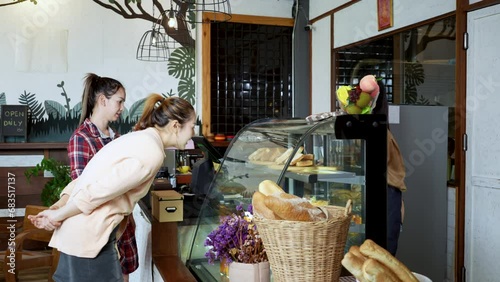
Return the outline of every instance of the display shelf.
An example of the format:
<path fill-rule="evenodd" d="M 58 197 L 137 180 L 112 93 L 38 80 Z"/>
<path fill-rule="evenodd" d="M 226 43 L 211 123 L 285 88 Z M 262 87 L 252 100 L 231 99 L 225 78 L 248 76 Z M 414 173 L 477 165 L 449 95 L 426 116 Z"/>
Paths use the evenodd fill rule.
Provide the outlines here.
<path fill-rule="evenodd" d="M 220 281 L 219 266 L 217 262 L 213 265 L 208 264 L 208 260 L 205 256 L 207 249 L 204 244 L 208 234 L 218 226 L 221 217 L 235 212 L 235 207 L 240 203 L 251 203 L 253 193 L 258 190 L 259 184 L 265 180 L 270 180 L 278 184 L 285 191 L 311 200 L 322 201 L 329 205 L 344 206 L 348 198 L 355 202 L 353 209 L 357 221 L 353 221 L 350 227 L 346 249 L 353 244 L 358 244 L 368 237 L 381 246 L 386 247 L 386 201 L 387 129 L 385 116 L 371 115 L 347 115 L 333 117 L 320 121 L 310 122 L 303 119 L 265 119 L 251 123 L 238 132 L 229 145 L 215 175 L 201 208 L 196 231 L 192 240 L 187 265 L 200 281 Z M 306 154 L 313 164 L 303 163 L 292 165 L 292 158 Z"/>

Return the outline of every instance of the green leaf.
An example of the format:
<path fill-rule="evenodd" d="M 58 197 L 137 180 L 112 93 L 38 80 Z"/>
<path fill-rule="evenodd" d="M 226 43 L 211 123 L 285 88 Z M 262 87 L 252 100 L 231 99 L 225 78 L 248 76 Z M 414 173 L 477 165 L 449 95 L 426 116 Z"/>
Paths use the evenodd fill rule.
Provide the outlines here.
<path fill-rule="evenodd" d="M 128 109 L 124 107 L 124 108 L 120 116 L 120 120 L 123 121 L 125 121 L 129 115 L 129 111 Z"/>
<path fill-rule="evenodd" d="M 1 93 L 0 94 L 0 105 L 5 105 L 6 103 L 6 96 L 4 92 L 3 92 Z"/>
<path fill-rule="evenodd" d="M 184 77 L 179 80 L 178 89 L 179 97 L 180 97 L 188 101 L 191 105 L 195 105 L 195 85 L 194 80 L 190 77 Z"/>
<path fill-rule="evenodd" d="M 70 117 L 75 118 L 79 117 L 82 113 L 81 114 L 82 110 L 82 103 L 80 102 L 74 106 L 71 110 L 70 113 Z"/>
<path fill-rule="evenodd" d="M 66 110 L 64 106 L 56 101 L 50 100 L 46 100 L 44 103 L 47 114 L 48 115 L 53 117 L 54 118 L 61 118 L 65 116 L 66 114 Z"/>
<path fill-rule="evenodd" d="M 38 176 L 40 172 L 46 171 L 50 172 L 54 177 L 45 184 L 41 194 L 41 198 L 42 202 L 45 206 L 50 206 L 59 200 L 59 196 L 63 189 L 71 182 L 69 165 L 68 166 L 63 163 L 51 158 L 44 158 L 41 162 L 34 167 L 29 169 L 25 170 L 25 175 L 27 178 L 29 184 L 32 176 Z"/>
<path fill-rule="evenodd" d="M 40 103 L 36 100 L 36 96 L 35 93 L 32 94 L 25 91 L 24 90 L 24 94 L 21 94 L 18 100 L 21 105 L 25 105 L 29 108 L 32 122 L 33 121 L 38 121 L 42 120 L 45 113 L 45 110 Z"/>
<path fill-rule="evenodd" d="M 180 47 L 173 51 L 169 59 L 168 70 L 169 75 L 173 76 L 177 78 L 193 77 L 195 72 L 195 55 L 194 48 L 184 47 Z"/>
<path fill-rule="evenodd" d="M 142 114 L 144 107 L 144 105 L 146 98 L 143 98 L 143 99 L 136 101 L 131 107 L 129 113 L 129 120 L 138 120 Z"/>

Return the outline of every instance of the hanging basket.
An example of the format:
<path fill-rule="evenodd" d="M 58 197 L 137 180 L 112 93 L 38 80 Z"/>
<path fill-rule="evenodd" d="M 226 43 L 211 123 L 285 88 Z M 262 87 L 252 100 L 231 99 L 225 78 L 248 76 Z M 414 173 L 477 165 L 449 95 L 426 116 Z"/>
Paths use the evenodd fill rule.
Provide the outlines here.
<path fill-rule="evenodd" d="M 326 206 L 321 208 L 328 215 L 326 220 L 310 222 L 266 219 L 254 217 L 255 222 L 268 256 L 274 282 L 310 281 L 318 282 L 327 281 L 338 281 L 342 267 L 341 262 L 344 255 L 344 251 L 351 219 L 352 202 L 349 200 L 346 207 Z"/>

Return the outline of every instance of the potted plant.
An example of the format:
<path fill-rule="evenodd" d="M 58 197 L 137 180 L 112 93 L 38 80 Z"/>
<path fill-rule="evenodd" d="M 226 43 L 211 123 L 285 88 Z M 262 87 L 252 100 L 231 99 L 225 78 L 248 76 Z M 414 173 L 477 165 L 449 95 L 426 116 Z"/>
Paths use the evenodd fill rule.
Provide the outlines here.
<path fill-rule="evenodd" d="M 225 265 L 228 264 L 229 278 L 233 277 L 238 277 L 238 281 L 255 281 L 266 282 L 270 280 L 270 269 L 267 254 L 256 226 L 253 221 L 252 208 L 250 204 L 246 212 L 241 205 L 236 206 L 237 213 L 221 217 L 220 225 L 208 235 L 204 244 L 208 249 L 205 255 L 208 259 L 209 263 L 213 264 L 216 259 L 221 260 L 221 274 L 226 275 Z"/>
<path fill-rule="evenodd" d="M 45 184 L 41 194 L 41 198 L 42 204 L 46 206 L 50 206 L 59 200 L 60 194 L 67 184 L 71 182 L 69 166 L 66 165 L 52 158 L 44 158 L 41 162 L 34 167 L 26 170 L 25 175 L 29 182 L 32 176 L 38 176 L 40 172 L 46 171 L 50 172 L 54 177 Z"/>

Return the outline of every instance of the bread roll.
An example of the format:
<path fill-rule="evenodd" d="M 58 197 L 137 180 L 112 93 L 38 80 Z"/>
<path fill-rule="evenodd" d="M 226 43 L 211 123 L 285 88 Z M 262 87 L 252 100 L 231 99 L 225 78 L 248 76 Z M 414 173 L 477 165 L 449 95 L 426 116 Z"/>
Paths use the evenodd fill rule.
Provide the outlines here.
<path fill-rule="evenodd" d="M 260 160 L 262 154 L 264 154 L 264 151 L 267 149 L 265 148 L 260 148 L 258 149 L 248 156 L 248 159 L 251 161 L 256 161 Z"/>
<path fill-rule="evenodd" d="M 302 159 L 304 155 L 302 153 L 299 153 L 295 154 L 295 155 L 290 162 L 290 165 L 294 166 L 292 165 L 294 165 L 301 160 L 302 160 Z"/>
<path fill-rule="evenodd" d="M 314 155 L 312 154 L 304 154 L 303 158 L 301 159 L 304 160 L 314 160 Z"/>
<path fill-rule="evenodd" d="M 383 264 L 389 269 L 401 280 L 407 282 L 418 282 L 418 280 L 408 268 L 396 258 L 389 253 L 388 251 L 378 245 L 370 239 L 366 239 L 360 247 L 360 252 L 364 255 L 377 260 Z"/>
<path fill-rule="evenodd" d="M 282 219 L 275 215 L 273 211 L 268 208 L 265 204 L 265 200 L 266 196 L 258 191 L 257 191 L 253 194 L 252 198 L 252 202 L 253 210 L 254 214 L 267 219 Z"/>
<path fill-rule="evenodd" d="M 266 158 L 267 161 L 273 162 L 281 155 L 286 151 L 286 149 L 282 147 L 277 147 L 275 148 L 271 148 L 270 151 L 269 155 Z"/>
<path fill-rule="evenodd" d="M 363 263 L 362 269 L 363 275 L 366 281 L 375 282 L 401 282 L 406 280 L 401 280 L 390 270 L 383 264 L 374 259 L 370 258 Z"/>
<path fill-rule="evenodd" d="M 294 148 L 288 148 L 283 154 L 276 158 L 275 163 L 278 164 L 284 164 L 289 157 L 291 156 L 293 149 Z"/>
<path fill-rule="evenodd" d="M 314 163 L 313 160 L 301 160 L 296 163 L 297 168 L 298 167 L 302 167 L 313 166 Z"/>
<path fill-rule="evenodd" d="M 274 194 L 277 194 L 284 193 L 284 190 L 278 185 L 273 181 L 269 180 L 264 180 L 259 184 L 258 191 L 267 196 Z"/>
<path fill-rule="evenodd" d="M 344 255 L 344 257 L 341 262 L 344 267 L 358 280 L 361 282 L 369 282 L 365 278 L 363 274 L 362 268 L 364 261 L 363 261 L 352 253 L 350 252 L 349 252 Z"/>

